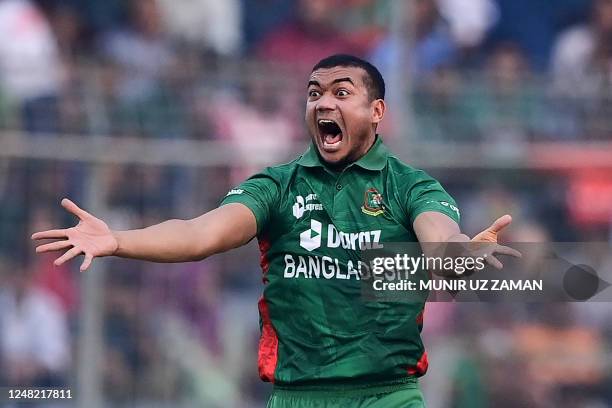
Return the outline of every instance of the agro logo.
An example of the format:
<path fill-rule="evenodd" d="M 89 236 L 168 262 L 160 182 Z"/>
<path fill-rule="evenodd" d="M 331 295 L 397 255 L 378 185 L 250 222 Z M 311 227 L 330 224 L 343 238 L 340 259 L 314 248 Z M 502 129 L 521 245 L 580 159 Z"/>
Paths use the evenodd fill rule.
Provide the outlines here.
<path fill-rule="evenodd" d="M 303 216 L 305 211 L 322 211 L 323 207 L 321 203 L 317 203 L 318 199 L 317 194 L 308 194 L 305 198 L 300 195 L 296 196 L 296 201 L 292 208 L 292 212 L 295 218 L 299 219 Z"/>
<path fill-rule="evenodd" d="M 384 213 L 384 207 L 382 195 L 374 188 L 370 188 L 365 192 L 364 199 L 364 203 L 361 209 L 363 213 L 373 216 L 377 216 Z"/>
<path fill-rule="evenodd" d="M 301 196 L 297 196 L 296 199 L 296 203 L 293 205 L 292 210 L 294 217 L 298 218 L 298 219 L 302 217 L 304 213 L 304 198 Z"/>

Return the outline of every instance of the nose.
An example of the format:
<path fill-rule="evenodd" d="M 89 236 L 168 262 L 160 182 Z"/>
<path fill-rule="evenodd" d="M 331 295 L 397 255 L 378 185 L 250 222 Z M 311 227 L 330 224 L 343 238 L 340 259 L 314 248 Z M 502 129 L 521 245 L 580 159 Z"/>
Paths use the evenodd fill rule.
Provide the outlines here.
<path fill-rule="evenodd" d="M 317 112 L 322 112 L 332 110 L 334 110 L 336 106 L 334 99 L 329 94 L 325 93 L 318 99 L 316 107 Z"/>

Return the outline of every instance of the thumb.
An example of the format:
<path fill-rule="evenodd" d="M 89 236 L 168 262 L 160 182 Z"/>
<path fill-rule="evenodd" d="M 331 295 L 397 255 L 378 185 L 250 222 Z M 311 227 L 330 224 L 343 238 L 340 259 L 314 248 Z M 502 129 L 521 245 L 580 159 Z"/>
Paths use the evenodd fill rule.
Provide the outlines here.
<path fill-rule="evenodd" d="M 500 231 L 508 226 L 512 221 L 512 217 L 507 214 L 503 216 L 494 221 L 492 225 L 487 229 L 490 231 L 496 233 L 500 232 Z"/>
<path fill-rule="evenodd" d="M 79 207 L 73 202 L 67 198 L 63 198 L 65 199 L 62 199 L 61 204 L 65 209 L 79 218 L 81 220 L 85 220 L 83 219 L 91 215 Z"/>

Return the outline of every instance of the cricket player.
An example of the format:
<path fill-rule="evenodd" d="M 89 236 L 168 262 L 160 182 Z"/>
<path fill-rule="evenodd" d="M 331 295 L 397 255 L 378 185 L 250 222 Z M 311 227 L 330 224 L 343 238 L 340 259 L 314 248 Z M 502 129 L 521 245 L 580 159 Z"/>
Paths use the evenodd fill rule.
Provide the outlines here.
<path fill-rule="evenodd" d="M 459 211 L 453 198 L 429 175 L 402 162 L 389 151 L 376 131 L 385 114 L 385 83 L 379 71 L 368 62 L 350 55 L 335 55 L 324 59 L 314 66 L 307 83 L 305 121 L 312 143 L 305 153 L 289 163 L 267 168 L 230 190 L 217 208 L 191 220 L 169 220 L 147 228 L 125 231 L 111 231 L 107 224 L 66 199 L 60 204 L 80 219 L 75 227 L 34 233 L 31 238 L 55 240 L 37 247 L 36 252 L 68 250 L 53 262 L 60 265 L 80 254 L 85 256 L 80 268 L 84 272 L 96 257 L 115 256 L 159 262 L 196 261 L 244 245 L 257 236 L 260 248 L 264 288 L 259 304 L 261 331 L 258 354 L 258 366 L 261 379 L 275 384 L 268 404 L 269 408 L 346 407 L 391 408 L 425 407 L 417 379 L 426 372 L 429 363 L 420 337 L 424 303 L 365 302 L 360 296 L 360 249 L 377 248 L 387 242 L 467 242 L 471 241 L 459 228 Z M 497 243 L 497 234 L 512 221 L 506 214 L 471 240 Z M 509 248 L 493 243 L 486 260 L 496 268 L 502 267 L 495 254 L 520 255 Z"/>

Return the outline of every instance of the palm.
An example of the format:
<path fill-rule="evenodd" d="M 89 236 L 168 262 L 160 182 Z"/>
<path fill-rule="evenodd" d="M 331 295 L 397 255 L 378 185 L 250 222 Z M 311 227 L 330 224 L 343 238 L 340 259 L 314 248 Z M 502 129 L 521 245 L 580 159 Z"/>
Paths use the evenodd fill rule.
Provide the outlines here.
<path fill-rule="evenodd" d="M 494 254 L 499 254 L 508 255 L 519 258 L 521 257 L 521 253 L 512 248 L 498 244 L 498 234 L 512 222 L 512 218 L 508 215 L 504 215 L 493 222 L 493 224 L 488 228 L 479 233 L 471 239 L 473 254 L 479 253 L 486 256 L 486 261 L 498 269 L 500 269 L 504 266 Z"/>
<path fill-rule="evenodd" d="M 91 263 L 94 257 L 106 256 L 111 255 L 116 251 L 118 242 L 105 222 L 84 211 L 71 201 L 65 198 L 62 202 L 62 206 L 81 220 L 75 227 L 38 232 L 32 235 L 32 238 L 37 240 L 44 239 L 60 239 L 53 242 L 38 246 L 35 251 L 39 253 L 62 250 L 69 248 L 63 255 L 55 260 L 54 265 L 60 265 L 80 254 L 84 254 L 85 258 L 80 268 L 82 272 L 87 269 Z"/>
<path fill-rule="evenodd" d="M 85 252 L 91 253 L 94 256 L 102 256 L 111 255 L 116 247 L 116 241 L 106 223 L 92 216 L 92 218 L 85 221 L 81 221 L 74 227 L 67 230 L 68 239 L 72 241 L 73 245 L 81 248 Z"/>

